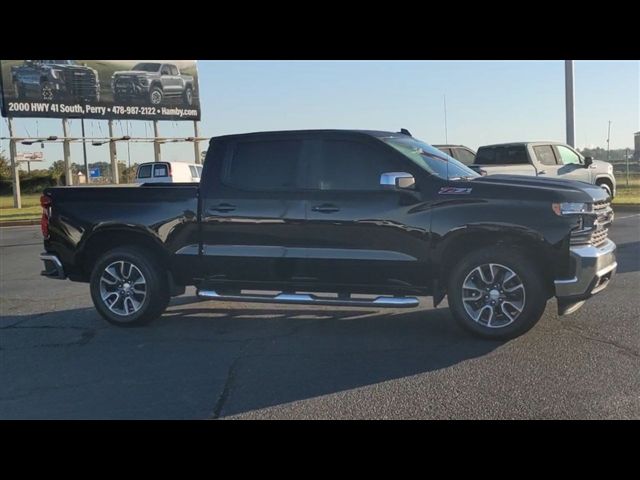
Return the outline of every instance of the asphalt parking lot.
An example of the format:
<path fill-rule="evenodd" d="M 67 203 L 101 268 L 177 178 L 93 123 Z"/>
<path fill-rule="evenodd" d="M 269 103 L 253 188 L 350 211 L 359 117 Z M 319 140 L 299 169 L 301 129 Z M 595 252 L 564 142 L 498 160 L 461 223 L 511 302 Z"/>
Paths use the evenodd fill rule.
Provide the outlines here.
<path fill-rule="evenodd" d="M 38 227 L 0 228 L 0 419 L 209 419 L 220 418 L 323 419 L 348 418 L 421 419 L 528 419 L 532 418 L 611 419 L 640 418 L 640 209 L 617 209 L 611 236 L 618 245 L 618 275 L 608 289 L 571 316 L 558 318 L 554 299 L 539 324 L 523 337 L 507 342 L 482 341 L 465 335 L 454 325 L 445 303 L 435 310 L 429 298 L 419 308 L 407 310 L 305 307 L 211 302 L 198 300 L 193 289 L 173 300 L 165 316 L 148 326 L 127 330 L 108 325 L 93 309 L 87 285 L 40 278 L 42 243 Z"/>

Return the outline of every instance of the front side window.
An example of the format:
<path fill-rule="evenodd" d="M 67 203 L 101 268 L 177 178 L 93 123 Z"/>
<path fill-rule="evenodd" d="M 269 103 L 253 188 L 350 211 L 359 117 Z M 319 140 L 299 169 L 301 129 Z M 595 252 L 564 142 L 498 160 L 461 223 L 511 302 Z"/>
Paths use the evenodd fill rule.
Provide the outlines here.
<path fill-rule="evenodd" d="M 190 164 L 189 168 L 191 173 L 191 176 L 195 178 L 199 177 L 198 172 L 195 166 L 191 166 Z"/>
<path fill-rule="evenodd" d="M 559 153 L 561 162 L 565 165 L 572 164 L 577 164 L 581 163 L 579 155 L 567 147 L 561 145 L 557 145 L 557 149 Z"/>
<path fill-rule="evenodd" d="M 230 184 L 248 190 L 279 190 L 297 188 L 296 182 L 299 158 L 301 149 L 302 141 L 298 140 L 266 140 L 262 141 L 241 142 L 236 145 L 231 158 L 225 165 L 225 179 Z"/>
<path fill-rule="evenodd" d="M 196 166 L 197 171 L 198 175 L 196 176 L 201 177 L 202 175 L 203 167 L 201 166 Z"/>
<path fill-rule="evenodd" d="M 149 178 L 151 177 L 152 165 L 141 165 L 138 169 L 138 178 Z"/>
<path fill-rule="evenodd" d="M 161 64 L 155 63 L 148 63 L 144 62 L 146 63 L 139 63 L 134 66 L 132 70 L 136 71 L 157 72 L 159 71 Z"/>
<path fill-rule="evenodd" d="M 458 148 L 456 149 L 455 150 L 455 156 L 459 161 L 465 165 L 471 165 L 473 164 L 475 159 L 475 155 L 470 151 L 463 148 Z"/>
<path fill-rule="evenodd" d="M 398 169 L 390 155 L 383 146 L 360 141 L 336 139 L 327 139 L 319 141 L 315 155 L 311 156 L 308 172 L 308 187 L 312 189 L 323 190 L 352 191 L 372 191 L 381 189 L 380 178 L 382 173 L 394 171 Z"/>
<path fill-rule="evenodd" d="M 545 145 L 541 146 L 536 146 L 533 148 L 537 159 L 539 162 L 545 165 L 556 165 L 555 155 L 553 149 L 550 145 Z"/>
<path fill-rule="evenodd" d="M 167 65 L 163 65 L 161 71 L 161 75 L 171 75 L 169 68 Z"/>
<path fill-rule="evenodd" d="M 438 177 L 445 179 L 474 178 L 480 175 L 457 160 L 447 155 L 430 145 L 411 137 L 402 138 L 398 137 L 387 137 L 381 139 L 410 159 L 421 168 Z"/>
<path fill-rule="evenodd" d="M 167 177 L 168 175 L 168 170 L 167 166 L 163 164 L 164 165 L 154 165 L 154 177 Z"/>

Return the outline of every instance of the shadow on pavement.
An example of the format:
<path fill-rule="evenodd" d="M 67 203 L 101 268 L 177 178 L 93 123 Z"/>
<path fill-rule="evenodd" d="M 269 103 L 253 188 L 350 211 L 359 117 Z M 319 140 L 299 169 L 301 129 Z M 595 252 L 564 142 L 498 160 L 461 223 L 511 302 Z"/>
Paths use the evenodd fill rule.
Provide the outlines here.
<path fill-rule="evenodd" d="M 389 311 L 360 308 L 273 308 L 274 306 L 203 302 L 194 297 L 175 298 L 164 316 L 146 327 L 123 329 L 108 325 L 91 308 L 49 313 L 34 318 L 14 317 L 4 319 L 2 350 L 5 356 L 5 384 L 0 394 L 0 416 L 16 418 L 216 418 L 346 390 L 447 367 L 493 351 L 501 343 L 480 340 L 466 335 L 455 326 L 447 308 L 431 310 Z"/>

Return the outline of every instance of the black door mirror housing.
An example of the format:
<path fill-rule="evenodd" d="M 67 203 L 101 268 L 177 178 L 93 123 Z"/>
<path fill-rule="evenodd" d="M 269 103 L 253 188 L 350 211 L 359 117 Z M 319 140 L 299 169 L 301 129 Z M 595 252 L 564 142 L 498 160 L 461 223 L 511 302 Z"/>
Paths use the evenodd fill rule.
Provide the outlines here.
<path fill-rule="evenodd" d="M 584 158 L 584 164 L 585 168 L 588 168 L 593 162 L 593 158 L 589 156 L 588 156 Z"/>

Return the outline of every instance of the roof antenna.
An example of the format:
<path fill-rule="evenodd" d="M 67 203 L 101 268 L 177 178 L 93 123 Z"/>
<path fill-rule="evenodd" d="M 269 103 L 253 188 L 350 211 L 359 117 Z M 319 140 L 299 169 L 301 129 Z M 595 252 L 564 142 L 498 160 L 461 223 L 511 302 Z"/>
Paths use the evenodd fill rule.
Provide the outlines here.
<path fill-rule="evenodd" d="M 400 133 L 408 136 L 412 137 L 411 133 L 406 129 L 405 128 L 401 128 Z"/>

